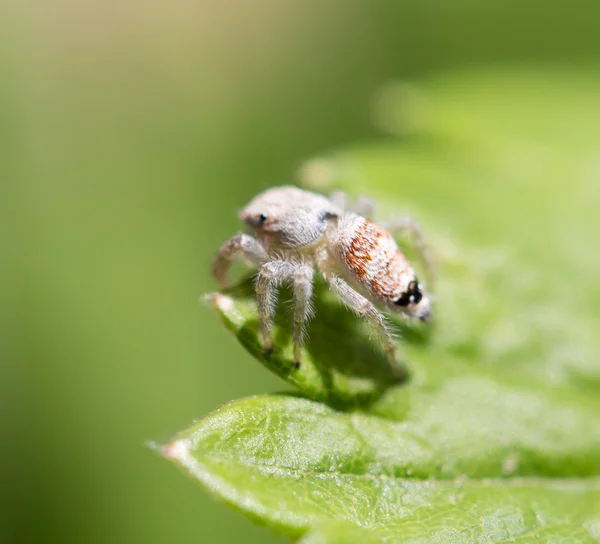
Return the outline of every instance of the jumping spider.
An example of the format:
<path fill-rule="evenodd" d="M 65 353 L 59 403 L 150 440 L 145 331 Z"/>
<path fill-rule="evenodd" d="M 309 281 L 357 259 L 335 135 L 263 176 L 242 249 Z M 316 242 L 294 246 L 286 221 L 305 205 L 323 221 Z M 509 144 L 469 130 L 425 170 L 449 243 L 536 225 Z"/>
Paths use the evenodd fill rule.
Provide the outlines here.
<path fill-rule="evenodd" d="M 391 368 L 396 372 L 395 344 L 384 317 L 376 307 L 399 314 L 410 320 L 430 321 L 431 315 L 430 301 L 415 273 L 388 230 L 396 233 L 409 229 L 414 235 L 415 245 L 431 276 L 432 264 L 417 224 L 409 217 L 399 218 L 381 226 L 371 221 L 372 207 L 370 200 L 360 198 L 352 211 L 343 193 L 335 193 L 329 198 L 291 186 L 271 188 L 257 196 L 242 210 L 240 217 L 253 233 L 234 236 L 222 245 L 211 269 L 220 286 L 228 286 L 227 273 L 234 258 L 241 256 L 258 268 L 255 285 L 261 333 L 267 350 L 272 351 L 272 319 L 280 284 L 289 281 L 294 292 L 293 339 L 295 366 L 300 369 L 302 344 L 307 321 L 311 318 L 311 300 L 315 267 L 344 304 L 368 321 L 385 351 Z"/>

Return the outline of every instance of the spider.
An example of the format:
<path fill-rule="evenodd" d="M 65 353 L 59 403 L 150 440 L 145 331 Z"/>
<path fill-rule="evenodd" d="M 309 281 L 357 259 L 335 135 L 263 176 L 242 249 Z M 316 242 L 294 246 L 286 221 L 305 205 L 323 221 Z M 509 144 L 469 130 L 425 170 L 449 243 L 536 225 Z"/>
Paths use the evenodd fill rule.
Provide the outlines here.
<path fill-rule="evenodd" d="M 259 194 L 242 210 L 240 217 L 253 234 L 238 234 L 222 245 L 213 264 L 213 275 L 222 287 L 228 286 L 227 273 L 235 257 L 243 257 L 258 269 L 255 286 L 261 335 L 267 352 L 272 352 L 272 321 L 279 287 L 286 282 L 291 283 L 294 301 L 292 333 L 295 367 L 301 367 L 301 348 L 305 335 L 306 325 L 312 314 L 311 300 L 315 267 L 345 305 L 365 319 L 376 333 L 393 371 L 397 373 L 394 339 L 380 310 L 397 313 L 411 320 L 429 321 L 431 317 L 431 303 L 413 269 L 399 248 L 389 231 L 396 233 L 407 230 L 413 232 L 415 245 L 430 277 L 432 273 L 432 263 L 419 227 L 410 217 L 404 217 L 379 225 L 371 221 L 373 206 L 370 200 L 362 198 L 351 208 L 344 193 L 333 193 L 330 198 L 291 186 L 270 188 Z"/>

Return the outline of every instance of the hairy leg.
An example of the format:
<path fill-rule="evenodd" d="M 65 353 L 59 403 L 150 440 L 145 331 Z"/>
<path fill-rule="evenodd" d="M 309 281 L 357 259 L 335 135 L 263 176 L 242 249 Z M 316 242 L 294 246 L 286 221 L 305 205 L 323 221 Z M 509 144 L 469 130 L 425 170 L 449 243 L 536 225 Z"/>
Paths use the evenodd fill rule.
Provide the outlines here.
<path fill-rule="evenodd" d="M 227 241 L 221 246 L 213 263 L 212 270 L 213 275 L 221 287 L 227 287 L 230 283 L 227 278 L 227 274 L 233 261 L 237 257 L 242 256 L 255 266 L 259 266 L 265 262 L 268 258 L 268 254 L 258 240 L 247 234 L 240 234 Z"/>
<path fill-rule="evenodd" d="M 434 284 L 436 276 L 435 267 L 435 263 L 425 242 L 422 229 L 415 220 L 408 216 L 403 216 L 386 221 L 381 223 L 381 226 L 388 230 L 392 235 L 397 236 L 408 231 L 412 238 L 412 242 L 418 253 L 426 272 L 427 287 L 430 291 L 434 291 Z"/>
<path fill-rule="evenodd" d="M 296 369 L 300 367 L 301 355 L 301 349 L 304 339 L 306 331 L 306 325 L 312 314 L 312 306 L 311 302 L 313 289 L 313 277 L 314 271 L 312 265 L 302 264 L 295 269 L 293 286 L 294 298 L 293 331 L 294 357 Z"/>
<path fill-rule="evenodd" d="M 374 201 L 370 198 L 366 196 L 362 195 L 357 198 L 352 207 L 352 211 L 357 214 L 370 220 L 374 220 L 375 210 L 376 206 Z"/>
<path fill-rule="evenodd" d="M 384 317 L 368 299 L 356 291 L 342 278 L 337 269 L 326 248 L 319 249 L 317 257 L 317 266 L 332 290 L 342 301 L 347 306 L 365 319 L 376 333 L 377 337 L 384 349 L 390 366 L 394 375 L 398 376 L 402 373 L 397 365 L 395 354 L 396 347 L 392 336 L 385 322 Z"/>
<path fill-rule="evenodd" d="M 341 191 L 337 191 L 329 194 L 329 199 L 338 207 L 342 210 L 356 213 L 357 214 L 370 220 L 373 220 L 375 206 L 374 201 L 365 196 L 359 196 L 356 201 L 352 203 L 347 194 Z"/>
<path fill-rule="evenodd" d="M 272 320 L 277 298 L 277 290 L 284 281 L 293 281 L 294 304 L 293 323 L 293 337 L 295 364 L 296 368 L 300 368 L 301 348 L 305 331 L 305 326 L 311 314 L 311 302 L 313 282 L 313 270 L 310 264 L 281 260 L 266 262 L 260 269 L 256 279 L 257 303 L 262 337 L 267 350 L 272 350 Z"/>
<path fill-rule="evenodd" d="M 349 210 L 349 200 L 345 192 L 341 191 L 336 191 L 329 194 L 329 200 L 337 207 L 344 212 Z"/>

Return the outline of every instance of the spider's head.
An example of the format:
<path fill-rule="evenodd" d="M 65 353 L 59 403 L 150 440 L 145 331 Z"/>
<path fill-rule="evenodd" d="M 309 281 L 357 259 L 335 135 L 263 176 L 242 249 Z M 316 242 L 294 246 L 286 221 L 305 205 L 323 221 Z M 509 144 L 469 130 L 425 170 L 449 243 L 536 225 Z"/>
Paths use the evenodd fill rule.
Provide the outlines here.
<path fill-rule="evenodd" d="M 320 195 L 289 186 L 272 188 L 260 194 L 251 201 L 241 213 L 240 217 L 244 222 L 254 233 L 257 238 L 271 248 L 295 249 L 310 245 L 318 240 L 325 231 L 328 219 L 336 215 L 336 211 L 328 199 Z"/>

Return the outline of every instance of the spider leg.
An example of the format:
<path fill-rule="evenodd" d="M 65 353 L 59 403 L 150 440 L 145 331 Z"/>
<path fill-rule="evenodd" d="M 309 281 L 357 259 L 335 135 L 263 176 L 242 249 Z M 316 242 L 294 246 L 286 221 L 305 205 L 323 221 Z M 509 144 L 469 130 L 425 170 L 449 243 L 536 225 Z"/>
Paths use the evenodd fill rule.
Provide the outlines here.
<path fill-rule="evenodd" d="M 384 316 L 377 309 L 372 302 L 352 288 L 342 277 L 338 272 L 326 248 L 321 248 L 317 255 L 317 267 L 332 290 L 343 302 L 348 307 L 366 320 L 372 328 L 376 335 L 386 354 L 391 369 L 395 376 L 401 376 L 401 371 L 396 362 L 396 347 L 391 333 L 386 325 Z"/>
<path fill-rule="evenodd" d="M 267 252 L 260 242 L 248 234 L 241 234 L 235 236 L 223 244 L 219 250 L 212 266 L 212 271 L 213 275 L 221 287 L 225 287 L 230 285 L 227 275 L 234 259 L 239 256 L 243 257 L 255 266 L 259 266 L 265 262 L 268 258 Z"/>
<path fill-rule="evenodd" d="M 357 199 L 352 207 L 352 211 L 357 214 L 370 220 L 374 219 L 376 205 L 374 201 L 370 198 L 364 195 L 360 195 Z"/>
<path fill-rule="evenodd" d="M 336 191 L 329 194 L 329 200 L 337 207 L 343 211 L 348 211 L 350 207 L 349 204 L 349 199 L 346 193 L 342 191 Z"/>
<path fill-rule="evenodd" d="M 312 314 L 312 307 L 311 303 L 313 288 L 313 278 L 314 270 L 312 265 L 304 264 L 299 264 L 294 273 L 294 281 L 293 285 L 294 299 L 293 333 L 294 353 L 295 366 L 299 369 L 301 358 L 301 349 L 306 331 L 306 325 Z"/>
<path fill-rule="evenodd" d="M 353 204 L 346 193 L 342 191 L 337 191 L 330 194 L 329 197 L 333 204 L 342 210 L 355 213 L 370 220 L 374 218 L 375 205 L 374 201 L 368 197 L 363 195 L 359 196 Z"/>
<path fill-rule="evenodd" d="M 283 282 L 292 280 L 294 297 L 293 330 L 293 337 L 295 368 L 300 368 L 301 348 L 303 342 L 306 324 L 311 315 L 311 301 L 313 286 L 313 270 L 312 265 L 302 262 L 279 260 L 264 263 L 258 273 L 256 280 L 257 303 L 262 337 L 267 350 L 272 350 L 272 331 L 273 315 L 277 299 L 277 291 Z"/>

